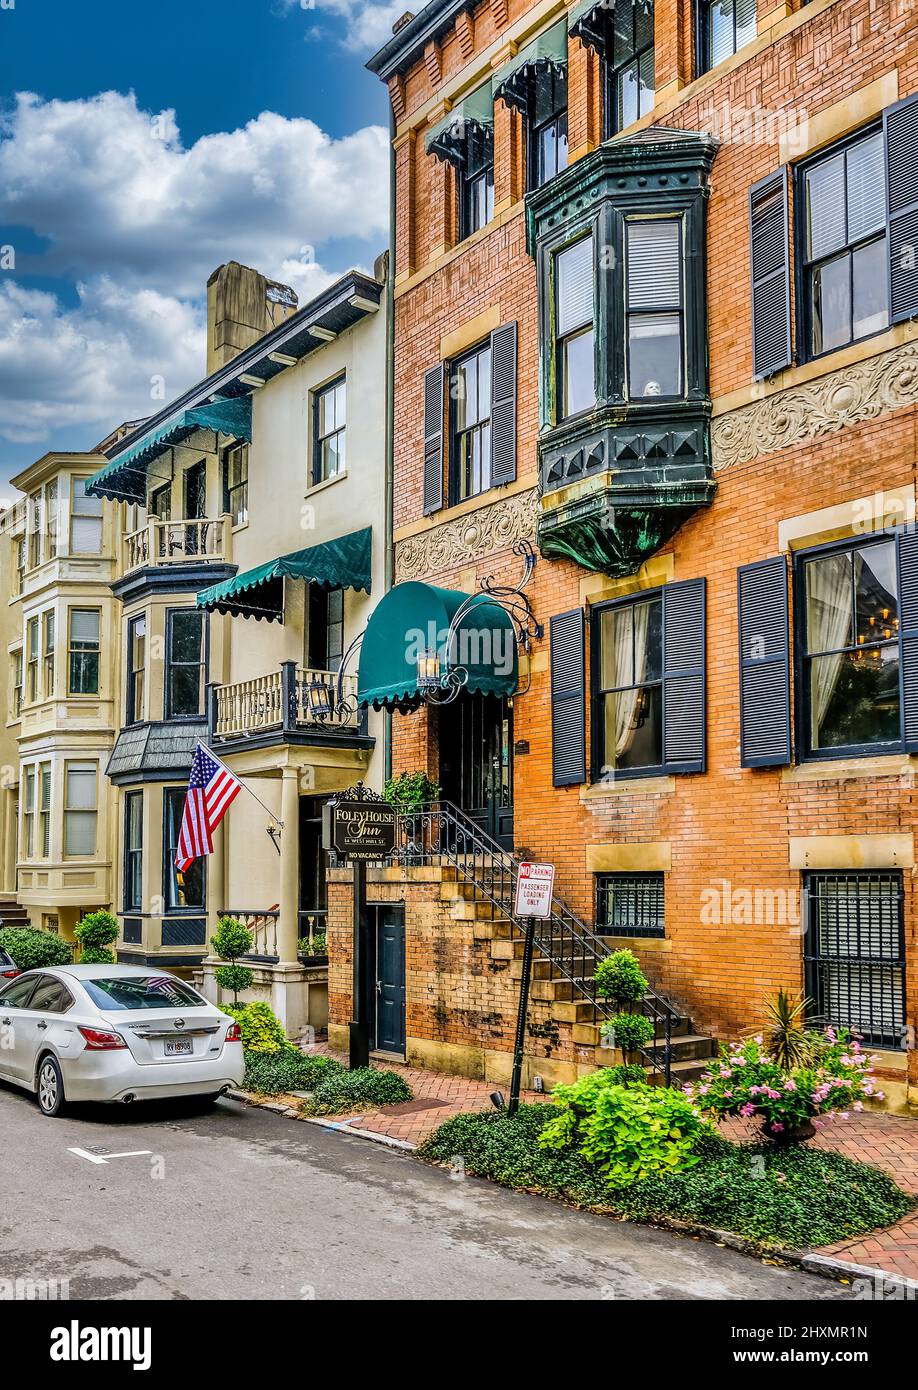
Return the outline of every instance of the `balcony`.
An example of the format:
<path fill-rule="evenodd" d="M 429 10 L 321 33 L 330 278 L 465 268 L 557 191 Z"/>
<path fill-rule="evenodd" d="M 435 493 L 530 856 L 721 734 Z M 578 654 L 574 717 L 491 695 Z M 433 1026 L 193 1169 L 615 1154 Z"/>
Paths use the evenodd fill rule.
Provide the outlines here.
<path fill-rule="evenodd" d="M 274 671 L 237 682 L 210 686 L 209 719 L 209 736 L 216 751 L 238 751 L 247 746 L 260 746 L 282 742 L 372 746 L 373 740 L 367 735 L 367 710 L 356 710 L 357 675 L 344 675 L 342 682 L 342 695 L 347 704 L 336 710 L 338 674 L 286 662 Z M 327 694 L 327 713 L 316 713 L 315 688 L 322 688 Z"/>
<path fill-rule="evenodd" d="M 192 564 L 210 564 L 230 559 L 231 518 L 228 514 L 215 519 L 161 520 L 155 517 L 148 519 L 144 526 L 124 536 L 123 567 L 125 573 L 153 566 L 180 566 Z"/>

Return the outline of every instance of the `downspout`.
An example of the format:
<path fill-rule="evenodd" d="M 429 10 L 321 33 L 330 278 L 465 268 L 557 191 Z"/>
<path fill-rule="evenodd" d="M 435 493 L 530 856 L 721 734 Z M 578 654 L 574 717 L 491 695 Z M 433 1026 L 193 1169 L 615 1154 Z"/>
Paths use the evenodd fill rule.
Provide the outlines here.
<path fill-rule="evenodd" d="M 386 314 L 386 416 L 385 467 L 385 567 L 384 592 L 388 592 L 394 583 L 394 400 L 395 378 L 394 349 L 395 316 L 394 307 L 396 190 L 394 148 L 396 128 L 394 111 L 390 97 L 389 104 L 389 190 L 389 249 L 385 292 Z M 387 781 L 392 775 L 392 712 L 387 708 L 384 717 L 384 777 Z"/>

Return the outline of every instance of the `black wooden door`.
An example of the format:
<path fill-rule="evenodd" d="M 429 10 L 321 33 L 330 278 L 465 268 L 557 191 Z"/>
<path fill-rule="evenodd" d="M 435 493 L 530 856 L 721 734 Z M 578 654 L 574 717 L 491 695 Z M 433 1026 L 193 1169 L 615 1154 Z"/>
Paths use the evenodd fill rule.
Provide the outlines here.
<path fill-rule="evenodd" d="M 467 813 L 488 836 L 508 850 L 513 849 L 513 747 L 512 708 L 506 699 L 479 695 L 463 695 L 452 705 L 443 707 L 440 712 L 440 764 L 443 795 Z"/>
<path fill-rule="evenodd" d="M 375 1008 L 370 1043 L 374 1050 L 404 1055 L 406 1038 L 405 1015 L 405 939 L 404 908 L 402 904 L 370 904 L 368 910 L 375 938 Z"/>

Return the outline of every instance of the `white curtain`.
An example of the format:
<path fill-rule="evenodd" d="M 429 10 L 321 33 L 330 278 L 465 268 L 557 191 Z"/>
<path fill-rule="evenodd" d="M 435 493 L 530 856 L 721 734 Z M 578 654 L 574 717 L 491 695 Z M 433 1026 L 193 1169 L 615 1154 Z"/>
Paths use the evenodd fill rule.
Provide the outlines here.
<path fill-rule="evenodd" d="M 807 573 L 807 646 L 810 653 L 825 652 L 850 643 L 849 626 L 852 620 L 850 555 L 843 554 L 827 557 L 809 565 Z M 821 724 L 832 700 L 842 667 L 844 654 L 837 653 L 811 661 L 811 737 L 814 748 L 819 746 Z"/>
<path fill-rule="evenodd" d="M 623 613 L 613 625 L 610 657 L 611 673 L 607 685 L 626 685 L 633 681 L 634 688 L 619 691 L 613 698 L 614 717 L 610 719 L 607 714 L 607 733 L 606 758 L 615 766 L 629 744 L 634 731 L 634 720 L 641 691 L 639 687 L 645 676 L 647 660 L 647 637 L 651 604 L 641 603 L 628 610 L 631 621 L 625 621 Z M 632 675 L 632 639 L 633 643 L 634 661 Z"/>

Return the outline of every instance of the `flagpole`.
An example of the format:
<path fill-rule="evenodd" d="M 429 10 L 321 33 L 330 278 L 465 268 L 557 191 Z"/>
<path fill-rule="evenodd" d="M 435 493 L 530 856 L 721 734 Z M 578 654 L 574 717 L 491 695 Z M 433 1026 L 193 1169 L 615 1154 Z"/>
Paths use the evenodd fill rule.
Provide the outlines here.
<path fill-rule="evenodd" d="M 273 812 L 246 784 L 238 774 L 232 773 L 212 750 L 198 740 L 197 746 L 203 749 L 221 768 L 239 781 L 241 787 L 251 795 L 276 825 L 283 831 L 285 822 Z"/>

